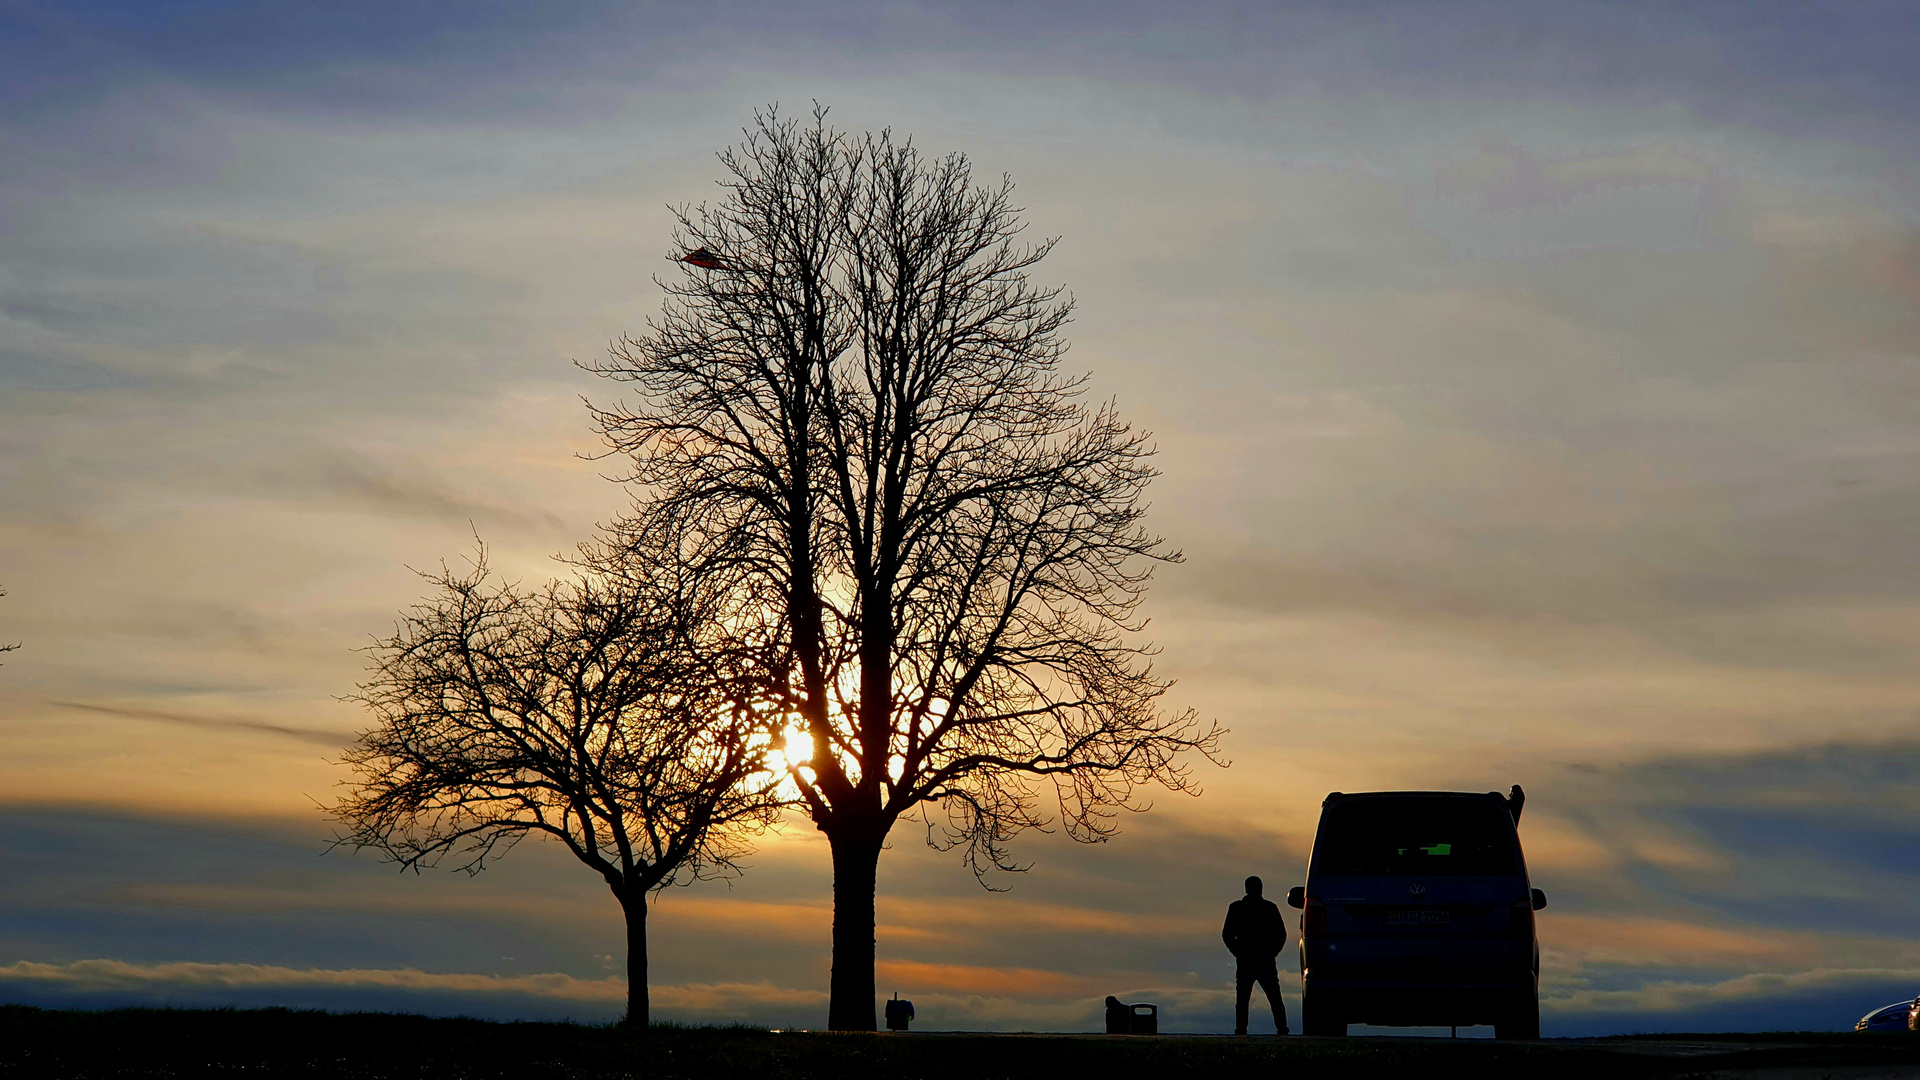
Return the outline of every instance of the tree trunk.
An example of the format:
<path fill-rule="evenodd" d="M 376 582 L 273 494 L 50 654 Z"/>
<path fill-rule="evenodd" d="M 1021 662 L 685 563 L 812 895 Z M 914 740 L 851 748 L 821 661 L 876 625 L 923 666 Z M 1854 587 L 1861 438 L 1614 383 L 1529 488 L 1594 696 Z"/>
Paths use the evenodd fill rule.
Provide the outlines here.
<path fill-rule="evenodd" d="M 885 830 L 863 823 L 852 828 L 842 827 L 829 834 L 833 866 L 834 913 L 828 1026 L 831 1031 L 875 1031 L 875 895 L 877 864 Z"/>
<path fill-rule="evenodd" d="M 646 922 L 648 905 L 645 890 L 637 890 L 620 897 L 625 917 L 627 938 L 627 977 L 629 986 L 628 1005 L 625 1022 L 629 1026 L 646 1027 L 650 1022 L 650 999 L 649 994 Z"/>

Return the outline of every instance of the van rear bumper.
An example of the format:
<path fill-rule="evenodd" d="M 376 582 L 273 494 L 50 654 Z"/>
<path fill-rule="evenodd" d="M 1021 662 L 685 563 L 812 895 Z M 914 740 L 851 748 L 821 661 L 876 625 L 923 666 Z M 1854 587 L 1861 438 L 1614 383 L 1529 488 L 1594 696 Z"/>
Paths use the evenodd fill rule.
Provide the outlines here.
<path fill-rule="evenodd" d="M 1533 1002 L 1538 986 L 1530 973 L 1520 978 L 1492 982 L 1452 983 L 1431 980 L 1411 981 L 1368 981 L 1310 978 L 1303 980 L 1303 989 L 1315 1012 L 1339 1017 L 1343 1022 L 1395 1026 L 1474 1025 L 1496 1023 L 1517 1009 Z"/>

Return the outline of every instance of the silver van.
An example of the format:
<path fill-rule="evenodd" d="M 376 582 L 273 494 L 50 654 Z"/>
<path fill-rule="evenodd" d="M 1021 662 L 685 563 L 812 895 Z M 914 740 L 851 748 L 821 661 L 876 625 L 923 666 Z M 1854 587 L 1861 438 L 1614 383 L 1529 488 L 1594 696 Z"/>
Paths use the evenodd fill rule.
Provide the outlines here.
<path fill-rule="evenodd" d="M 1517 830 L 1525 795 L 1517 784 L 1509 795 L 1444 792 L 1332 793 L 1325 799 L 1309 862 L 1307 884 L 1289 891 L 1288 905 L 1302 910 L 1299 944 L 1303 995 L 1302 1028 L 1306 1035 L 1345 1035 L 1349 1023 L 1407 1026 L 1494 1025 L 1497 1039 L 1531 1039 L 1539 1036 L 1538 980 L 1539 954 L 1534 913 L 1547 905 L 1544 893 L 1531 887 Z"/>

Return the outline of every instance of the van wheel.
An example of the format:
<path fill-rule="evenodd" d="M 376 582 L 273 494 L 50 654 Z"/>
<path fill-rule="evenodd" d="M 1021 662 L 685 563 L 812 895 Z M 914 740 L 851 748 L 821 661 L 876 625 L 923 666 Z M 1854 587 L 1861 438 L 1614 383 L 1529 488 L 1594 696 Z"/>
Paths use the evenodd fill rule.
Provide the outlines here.
<path fill-rule="evenodd" d="M 1328 1003 L 1309 991 L 1302 994 L 1302 1034 L 1310 1036 L 1329 1036 L 1344 1037 L 1347 1033 L 1347 1024 L 1344 1018 L 1334 1013 Z"/>
<path fill-rule="evenodd" d="M 1528 993 L 1505 1015 L 1495 1022 L 1495 1038 L 1503 1040 L 1537 1040 L 1540 1036 L 1538 990 Z"/>

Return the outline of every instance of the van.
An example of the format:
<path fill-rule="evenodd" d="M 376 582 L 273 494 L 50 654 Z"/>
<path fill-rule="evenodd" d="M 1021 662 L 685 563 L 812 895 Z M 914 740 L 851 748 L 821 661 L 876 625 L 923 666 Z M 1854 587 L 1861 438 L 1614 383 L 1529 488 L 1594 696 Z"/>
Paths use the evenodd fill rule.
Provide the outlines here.
<path fill-rule="evenodd" d="M 1402 1026 L 1494 1026 L 1497 1039 L 1531 1039 L 1539 1036 L 1538 982 L 1539 954 L 1534 913 L 1547 905 L 1544 893 L 1531 887 L 1516 828 L 1526 796 L 1517 784 L 1509 795 L 1450 792 L 1332 793 L 1324 800 L 1304 886 L 1290 890 L 1288 904 L 1301 910 L 1299 945 L 1303 996 L 1302 1027 L 1306 1035 L 1344 1035 L 1350 1023 Z"/>

